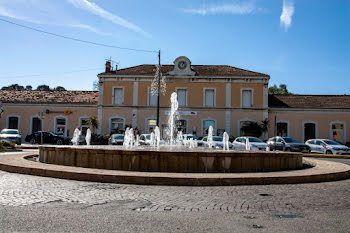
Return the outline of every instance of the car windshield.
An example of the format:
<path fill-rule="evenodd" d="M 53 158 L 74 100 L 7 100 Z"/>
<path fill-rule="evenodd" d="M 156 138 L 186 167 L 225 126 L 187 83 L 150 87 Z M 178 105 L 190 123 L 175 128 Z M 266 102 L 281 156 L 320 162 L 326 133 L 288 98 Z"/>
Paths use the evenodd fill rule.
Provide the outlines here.
<path fill-rule="evenodd" d="M 257 138 L 251 137 L 253 138 L 249 138 L 249 142 L 257 142 L 262 143 L 263 141 L 258 138 Z"/>
<path fill-rule="evenodd" d="M 329 145 L 341 145 L 341 144 L 335 141 L 329 140 L 324 140 L 325 143 Z"/>
<path fill-rule="evenodd" d="M 0 133 L 1 134 L 18 134 L 20 133 L 16 130 L 2 130 Z"/>
<path fill-rule="evenodd" d="M 114 136 L 114 139 L 124 139 L 124 136 L 122 135 L 118 135 Z"/>
<path fill-rule="evenodd" d="M 150 135 L 147 135 L 145 136 L 147 140 L 150 140 L 151 135 L 150 137 Z"/>
<path fill-rule="evenodd" d="M 48 132 L 53 136 L 58 136 L 58 135 L 52 132 Z"/>
<path fill-rule="evenodd" d="M 192 138 L 195 140 L 199 138 L 193 135 L 190 135 L 185 138 L 188 140 L 190 140 Z"/>
<path fill-rule="evenodd" d="M 213 137 L 213 141 L 223 141 L 223 138 L 221 137 Z"/>
<path fill-rule="evenodd" d="M 284 142 L 291 143 L 299 143 L 301 142 L 297 140 L 297 139 L 289 137 L 284 137 L 282 138 L 286 141 Z"/>

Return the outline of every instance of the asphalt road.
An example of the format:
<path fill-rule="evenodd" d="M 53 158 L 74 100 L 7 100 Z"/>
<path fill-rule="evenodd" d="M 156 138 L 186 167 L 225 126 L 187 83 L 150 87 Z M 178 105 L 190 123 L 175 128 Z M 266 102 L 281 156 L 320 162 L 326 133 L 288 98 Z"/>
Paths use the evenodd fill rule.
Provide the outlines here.
<path fill-rule="evenodd" d="M 310 184 L 254 186 L 208 187 L 147 186 L 137 185 L 106 184 L 65 180 L 16 174 L 0 171 L 0 232 L 289 232 L 350 232 L 350 179 L 341 181 Z M 350 164 L 350 160 L 340 159 L 331 160 Z"/>

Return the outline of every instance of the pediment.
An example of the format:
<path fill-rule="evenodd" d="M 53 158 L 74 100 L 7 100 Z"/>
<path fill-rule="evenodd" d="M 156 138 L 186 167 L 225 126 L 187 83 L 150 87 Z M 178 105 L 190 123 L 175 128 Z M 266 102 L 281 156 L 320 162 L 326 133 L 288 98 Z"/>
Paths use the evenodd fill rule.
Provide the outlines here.
<path fill-rule="evenodd" d="M 184 56 L 179 56 L 181 57 L 176 58 L 174 62 L 174 70 L 173 70 L 168 73 L 169 75 L 178 76 L 194 76 L 197 74 L 191 68 L 191 62 L 188 58 Z"/>

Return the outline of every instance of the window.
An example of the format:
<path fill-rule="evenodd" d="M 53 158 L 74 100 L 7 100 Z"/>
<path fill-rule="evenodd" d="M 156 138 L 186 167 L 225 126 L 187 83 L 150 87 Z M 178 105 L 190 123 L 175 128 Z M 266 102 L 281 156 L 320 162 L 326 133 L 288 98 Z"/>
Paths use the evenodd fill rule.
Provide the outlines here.
<path fill-rule="evenodd" d="M 147 133 L 149 133 L 153 132 L 156 126 L 157 126 L 156 122 L 157 123 L 156 119 L 148 119 L 147 122 Z"/>
<path fill-rule="evenodd" d="M 33 117 L 32 120 L 32 133 L 36 133 L 34 132 L 41 131 L 42 129 L 41 125 L 42 127 L 41 120 L 37 117 Z"/>
<path fill-rule="evenodd" d="M 181 130 L 183 134 L 186 134 L 187 132 L 187 121 L 185 120 L 176 120 L 175 122 L 177 131 L 180 132 Z"/>
<path fill-rule="evenodd" d="M 87 128 L 89 128 L 89 123 L 88 125 L 89 119 L 87 118 L 81 118 L 80 121 L 80 126 L 82 135 L 86 135 Z"/>
<path fill-rule="evenodd" d="M 252 107 L 252 90 L 242 90 L 242 107 L 246 108 L 248 107 Z"/>
<path fill-rule="evenodd" d="M 215 105 L 215 90 L 213 89 L 205 89 L 204 92 L 205 95 L 204 100 L 205 101 L 204 106 L 209 107 L 214 107 Z"/>
<path fill-rule="evenodd" d="M 111 124 L 110 128 L 111 134 L 116 133 L 121 133 L 124 129 L 124 119 L 120 118 L 113 118 L 112 120 L 111 118 L 110 124 Z"/>
<path fill-rule="evenodd" d="M 8 118 L 8 128 L 11 129 L 19 129 L 19 118 L 15 116 L 12 116 Z"/>
<path fill-rule="evenodd" d="M 157 94 L 152 95 L 151 90 L 151 88 L 148 88 L 148 105 L 151 106 L 157 106 L 158 96 Z"/>
<path fill-rule="evenodd" d="M 117 105 L 122 105 L 123 103 L 124 95 L 123 91 L 124 92 L 123 88 L 114 88 L 114 94 L 113 92 L 114 96 L 113 95 L 114 99 L 114 104 Z"/>
<path fill-rule="evenodd" d="M 278 122 L 277 125 L 277 136 L 284 137 L 288 136 L 288 123 L 284 122 Z"/>
<path fill-rule="evenodd" d="M 335 141 L 344 143 L 345 139 L 344 134 L 344 124 L 342 123 L 332 123 L 331 132 L 331 139 Z"/>
<path fill-rule="evenodd" d="M 203 135 L 208 135 L 208 131 L 210 126 L 214 127 L 213 128 L 213 136 L 215 133 L 216 129 L 215 125 L 215 121 L 213 120 L 204 120 L 203 123 Z"/>
<path fill-rule="evenodd" d="M 240 136 L 251 136 L 251 131 L 250 133 L 251 129 L 248 126 L 253 123 L 255 122 L 251 121 L 240 121 Z"/>
<path fill-rule="evenodd" d="M 187 106 L 187 90 L 185 89 L 177 89 L 177 94 L 178 102 L 179 106 Z"/>
<path fill-rule="evenodd" d="M 67 131 L 66 133 L 66 119 L 64 118 L 56 118 L 55 123 L 55 133 L 58 135 L 66 135 Z"/>

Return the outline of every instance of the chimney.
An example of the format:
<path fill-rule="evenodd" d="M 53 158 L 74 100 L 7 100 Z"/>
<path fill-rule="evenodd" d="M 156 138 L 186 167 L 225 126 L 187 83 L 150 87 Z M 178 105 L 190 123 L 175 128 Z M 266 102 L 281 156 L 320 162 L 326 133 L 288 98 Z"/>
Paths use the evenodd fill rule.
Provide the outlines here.
<path fill-rule="evenodd" d="M 111 69 L 111 62 L 109 61 L 107 61 L 105 65 L 105 71 L 106 73 L 110 73 Z"/>

